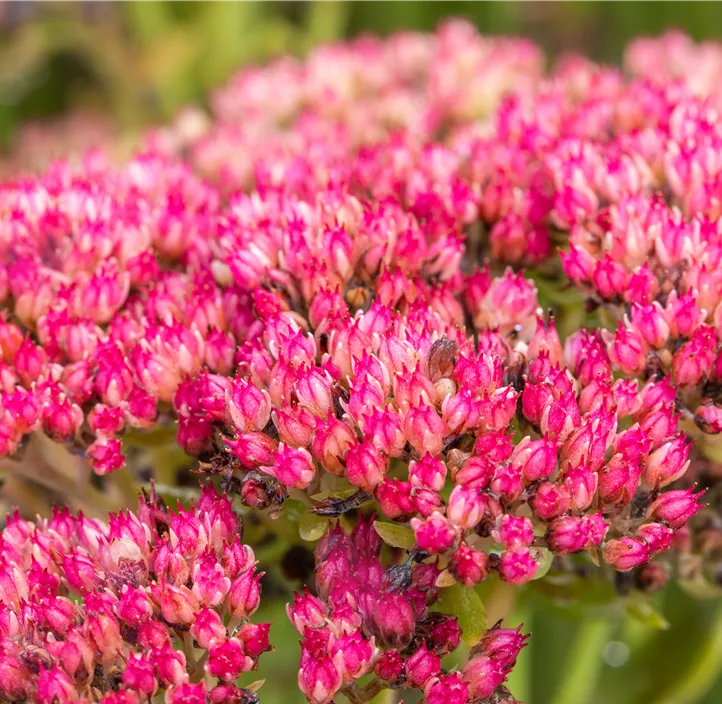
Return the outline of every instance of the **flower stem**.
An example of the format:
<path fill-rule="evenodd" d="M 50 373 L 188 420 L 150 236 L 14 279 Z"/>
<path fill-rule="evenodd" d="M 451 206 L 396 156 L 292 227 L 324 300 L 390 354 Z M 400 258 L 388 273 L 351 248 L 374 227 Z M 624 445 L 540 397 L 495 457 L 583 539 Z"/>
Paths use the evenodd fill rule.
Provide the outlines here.
<path fill-rule="evenodd" d="M 590 696 L 594 689 L 603 664 L 601 651 L 609 639 L 613 624 L 606 620 L 597 619 L 586 622 L 580 626 L 571 649 L 570 658 L 563 670 L 564 676 L 560 686 L 553 700 L 553 704 L 578 704 L 589 701 Z"/>

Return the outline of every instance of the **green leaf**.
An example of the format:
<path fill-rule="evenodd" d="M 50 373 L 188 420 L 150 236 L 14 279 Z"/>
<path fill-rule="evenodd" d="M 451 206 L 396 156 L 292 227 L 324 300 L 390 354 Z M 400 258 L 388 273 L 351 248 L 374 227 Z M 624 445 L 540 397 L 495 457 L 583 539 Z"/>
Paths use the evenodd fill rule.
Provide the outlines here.
<path fill-rule="evenodd" d="M 438 601 L 434 607 L 434 611 L 441 611 L 456 616 L 462 632 L 462 640 L 470 646 L 476 645 L 484 634 L 487 620 L 485 607 L 481 598 L 474 588 L 465 588 L 458 583 L 453 586 L 442 590 Z"/>
<path fill-rule="evenodd" d="M 264 679 L 260 679 L 262 680 L 257 680 L 252 683 L 246 687 L 244 688 L 253 692 L 258 692 L 265 682 L 266 680 Z"/>
<path fill-rule="evenodd" d="M 546 576 L 550 569 L 554 558 L 554 556 L 552 552 L 545 548 L 539 548 L 539 552 L 542 554 L 542 558 L 539 569 L 532 581 L 541 579 Z"/>
<path fill-rule="evenodd" d="M 712 599 L 722 597 L 722 588 L 706 579 L 703 575 L 697 575 L 692 578 L 678 580 L 678 583 L 683 590 L 692 597 L 699 599 Z"/>
<path fill-rule="evenodd" d="M 326 532 L 328 528 L 328 518 L 316 515 L 306 511 L 301 517 L 299 523 L 299 535 L 304 541 L 315 542 L 321 538 Z"/>
<path fill-rule="evenodd" d="M 411 549 L 416 544 L 414 532 L 408 527 L 398 524 L 375 521 L 374 526 L 375 530 L 384 542 L 393 547 L 405 549 Z"/>
<path fill-rule="evenodd" d="M 648 599 L 635 597 L 629 599 L 626 604 L 626 611 L 631 617 L 650 628 L 658 630 L 665 630 L 669 629 L 670 625 L 666 619 L 655 607 Z"/>

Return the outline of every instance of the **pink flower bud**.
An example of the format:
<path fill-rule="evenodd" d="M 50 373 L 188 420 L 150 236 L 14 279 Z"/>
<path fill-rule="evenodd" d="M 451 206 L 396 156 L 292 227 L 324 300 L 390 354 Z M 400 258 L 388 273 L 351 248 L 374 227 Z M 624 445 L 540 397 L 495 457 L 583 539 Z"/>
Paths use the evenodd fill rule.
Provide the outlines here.
<path fill-rule="evenodd" d="M 387 462 L 380 452 L 371 443 L 362 443 L 351 446 L 348 450 L 345 457 L 347 474 L 348 479 L 351 484 L 371 493 L 377 485 L 383 480 L 387 470 Z"/>
<path fill-rule="evenodd" d="M 327 421 L 316 420 L 316 429 L 312 447 L 314 457 L 326 470 L 339 476 L 343 476 L 345 469 L 344 459 L 348 450 L 357 440 L 355 435 L 349 426 L 330 415 Z"/>
<path fill-rule="evenodd" d="M 624 327 L 620 321 L 615 337 L 609 346 L 609 356 L 612 362 L 624 373 L 633 376 L 640 374 L 645 369 L 647 362 L 647 345 L 643 338 L 636 330 Z"/>
<path fill-rule="evenodd" d="M 188 682 L 188 675 L 186 659 L 182 651 L 175 650 L 169 645 L 165 645 L 150 652 L 150 659 L 155 666 L 156 674 L 161 685 L 165 687 L 181 685 Z"/>
<path fill-rule="evenodd" d="M 299 404 L 307 409 L 319 418 L 326 418 L 333 409 L 333 398 L 331 388 L 331 380 L 328 375 L 317 368 L 313 368 L 300 374 L 295 385 L 295 389 Z"/>
<path fill-rule="evenodd" d="M 660 495 L 649 507 L 647 511 L 647 517 L 667 524 L 675 530 L 680 528 L 704 506 L 698 503 L 698 499 L 703 495 L 704 490 L 695 494 L 693 488 L 689 489 L 669 491 Z"/>
<path fill-rule="evenodd" d="M 326 611 L 323 602 L 312 595 L 306 590 L 303 595 L 295 594 L 294 603 L 286 606 L 286 611 L 289 619 L 293 624 L 297 631 L 302 635 L 307 627 L 312 628 L 319 628 L 324 626 L 326 622 Z"/>
<path fill-rule="evenodd" d="M 239 434 L 263 430 L 270 420 L 271 403 L 267 392 L 259 390 L 251 383 L 240 378 L 234 384 L 232 390 L 226 397 L 226 406 L 232 422 Z"/>
<path fill-rule="evenodd" d="M 417 543 L 420 549 L 427 551 L 433 554 L 441 554 L 447 551 L 451 547 L 455 540 L 457 535 L 457 530 L 445 516 L 439 512 L 435 512 L 428 518 L 423 520 L 416 518 L 411 518 L 411 526 L 414 532 Z M 456 489 L 462 489 L 460 486 Z"/>
<path fill-rule="evenodd" d="M 650 305 L 641 306 L 637 304 L 632 305 L 632 322 L 635 328 L 646 342 L 653 347 L 660 350 L 666 343 L 669 338 L 670 332 L 670 327 L 665 317 L 664 312 L 659 303 L 655 301 Z"/>
<path fill-rule="evenodd" d="M 446 431 L 449 434 L 461 435 L 471 428 L 477 427 L 480 423 L 480 411 L 478 402 L 475 400 L 472 393 L 463 389 L 457 395 L 449 395 L 444 398 L 441 405 L 442 418 L 445 425 Z"/>
<path fill-rule="evenodd" d="M 255 469 L 259 467 L 273 465 L 277 446 L 276 441 L 264 434 L 260 433 L 247 433 L 239 435 L 233 440 L 225 439 L 231 451 L 239 460 L 242 467 L 246 469 Z"/>
<path fill-rule="evenodd" d="M 342 668 L 342 657 L 339 653 L 333 658 L 327 655 L 313 655 L 305 651 L 302 653 L 298 679 L 298 687 L 311 704 L 330 704 L 343 683 Z"/>
<path fill-rule="evenodd" d="M 373 607 L 373 622 L 377 633 L 381 641 L 390 648 L 403 649 L 411 642 L 415 627 L 415 617 L 413 607 L 409 601 L 403 594 L 391 592 L 383 595 L 375 603 Z"/>
<path fill-rule="evenodd" d="M 692 386 L 697 384 L 709 374 L 714 363 L 717 341 L 717 337 L 713 329 L 708 326 L 702 326 L 696 330 L 692 339 L 675 352 L 672 361 L 672 376 L 676 384 L 683 386 Z"/>
<path fill-rule="evenodd" d="M 258 607 L 260 600 L 260 583 L 263 573 L 254 574 L 253 569 L 247 569 L 234 579 L 231 585 L 226 602 L 226 607 L 234 618 L 246 618 L 251 616 Z"/>
<path fill-rule="evenodd" d="M 404 669 L 408 686 L 413 688 L 422 689 L 428 680 L 439 674 L 441 665 L 440 658 L 426 648 L 426 644 L 424 644 L 412 655 L 407 659 Z"/>
<path fill-rule="evenodd" d="M 492 695 L 495 690 L 504 682 L 506 674 L 502 664 L 492 659 L 485 655 L 479 655 L 469 660 L 462 670 L 462 678 L 468 685 L 469 692 L 472 698 L 484 699 Z"/>
<path fill-rule="evenodd" d="M 512 464 L 505 466 L 499 466 L 495 471 L 491 484 L 491 489 L 498 498 L 511 503 L 520 497 L 524 488 L 523 486 L 520 468 Z"/>
<path fill-rule="evenodd" d="M 665 487 L 684 475 L 689 465 L 689 452 L 690 446 L 684 435 L 680 433 L 677 437 L 663 444 L 649 455 L 642 477 L 645 487 L 650 489 Z"/>
<path fill-rule="evenodd" d="M 313 439 L 314 423 L 315 417 L 304 408 L 295 407 L 297 408 L 286 407 L 283 409 L 275 409 L 272 413 L 273 422 L 278 431 L 280 440 L 291 447 L 308 447 Z"/>
<path fill-rule="evenodd" d="M 374 665 L 374 672 L 379 678 L 388 682 L 396 682 L 399 678 L 403 670 L 404 660 L 397 650 L 390 649 L 381 654 Z"/>
<path fill-rule="evenodd" d="M 60 670 L 57 666 L 53 666 L 50 670 L 41 669 L 38 676 L 35 700 L 40 704 L 55 704 L 55 702 L 71 701 L 78 697 L 78 693 L 67 674 Z"/>
<path fill-rule="evenodd" d="M 717 434 L 722 432 L 722 407 L 711 404 L 704 404 L 697 407 L 694 418 L 696 424 L 703 432 L 711 434 Z"/>
<path fill-rule="evenodd" d="M 258 658 L 262 653 L 273 649 L 270 644 L 269 639 L 269 635 L 271 624 L 262 624 L 244 623 L 237 632 L 236 635 L 243 645 L 244 652 L 251 657 Z"/>
<path fill-rule="evenodd" d="M 100 439 L 89 445 L 86 451 L 89 464 L 92 466 L 96 474 L 103 476 L 111 473 L 119 469 L 125 465 L 125 457 L 122 453 L 122 442 L 118 439 Z"/>
<path fill-rule="evenodd" d="M 190 632 L 201 648 L 208 648 L 212 640 L 226 637 L 226 629 L 221 620 L 217 612 L 204 606 L 196 615 L 193 623 L 190 628 Z"/>
<path fill-rule="evenodd" d="M 588 527 L 583 517 L 573 516 L 568 516 L 555 519 L 548 526 L 547 538 L 549 548 L 552 552 L 560 554 L 566 554 L 578 552 L 587 548 L 589 540 Z"/>
<path fill-rule="evenodd" d="M 123 684 L 129 689 L 143 695 L 149 699 L 153 697 L 158 687 L 158 683 L 155 677 L 153 665 L 147 660 L 141 656 L 131 654 L 125 665 L 123 673 Z"/>
<path fill-rule="evenodd" d="M 457 485 L 451 492 L 448 502 L 446 515 L 448 519 L 454 526 L 463 530 L 475 527 L 483 517 L 485 512 L 485 508 L 484 498 L 477 488 L 468 488 L 464 485 Z"/>
<path fill-rule="evenodd" d="M 573 511 L 582 511 L 586 509 L 591 505 L 598 486 L 598 474 L 583 464 L 578 467 L 569 470 L 564 477 L 564 484 L 568 487 L 570 495 L 570 505 Z"/>
<path fill-rule="evenodd" d="M 410 483 L 398 480 L 392 480 L 386 479 L 376 487 L 375 493 L 375 497 L 383 514 L 390 519 L 395 520 L 405 517 L 413 513 L 415 509 L 412 498 L 412 487 Z"/>
<path fill-rule="evenodd" d="M 430 679 L 427 683 L 424 690 L 424 701 L 428 704 L 466 704 L 469 699 L 469 686 L 463 681 L 460 673 L 451 673 L 453 674 L 444 675 Z"/>
<path fill-rule="evenodd" d="M 473 550 L 464 544 L 461 544 L 453 554 L 451 559 L 450 570 L 457 580 L 466 587 L 472 587 L 486 579 L 488 575 L 488 556 L 483 552 Z"/>
<path fill-rule="evenodd" d="M 197 684 L 183 683 L 170 687 L 167 691 L 165 697 L 166 704 L 206 704 L 207 699 L 205 682 Z M 122 704 L 114 702 L 110 704 Z M 106 704 L 105 699 L 102 704 Z"/>
<path fill-rule="evenodd" d="M 541 479 L 550 477 L 556 469 L 557 463 L 557 448 L 554 442 L 545 438 L 530 441 L 525 438 L 516 448 L 511 461 L 514 465 L 520 467 L 523 484 L 528 485 Z"/>
<path fill-rule="evenodd" d="M 427 454 L 425 454 L 420 461 L 416 462 L 412 460 L 409 464 L 409 480 L 412 485 L 416 487 L 426 487 L 438 492 L 443 488 L 446 480 L 447 469 L 445 463 L 439 459 Z"/>
<path fill-rule="evenodd" d="M 525 548 L 519 548 L 521 549 L 507 550 L 501 554 L 499 566 L 499 575 L 502 580 L 508 583 L 518 586 L 522 585 L 533 579 L 539 568 L 539 564 L 529 549 Z"/>
<path fill-rule="evenodd" d="M 628 571 L 646 562 L 650 559 L 650 551 L 648 546 L 644 541 L 633 538 L 626 537 L 619 539 L 615 539 L 608 541 L 603 550 L 603 557 L 605 561 L 619 571 L 624 572 Z"/>
<path fill-rule="evenodd" d="M 330 652 L 335 662 L 338 652 L 342 655 L 344 683 L 349 683 L 361 677 L 369 671 L 374 654 L 375 649 L 372 642 L 363 638 L 360 632 L 350 634 L 344 635 L 335 642 Z"/>
<path fill-rule="evenodd" d="M 200 607 L 197 599 L 190 589 L 185 586 L 176 586 L 166 583 L 161 585 L 151 584 L 150 589 L 153 600 L 160 609 L 164 619 L 169 623 L 174 624 L 190 625 L 194 620 L 195 614 Z"/>
<path fill-rule="evenodd" d="M 210 644 L 208 658 L 205 664 L 204 669 L 207 673 L 223 681 L 230 681 L 253 667 L 253 662 L 243 651 L 242 643 L 236 638 L 218 639 Z"/>
<path fill-rule="evenodd" d="M 305 489 L 310 485 L 315 476 L 315 469 L 310 453 L 302 448 L 293 448 L 280 444 L 272 467 L 265 469 L 280 482 L 286 486 L 299 489 Z"/>
<path fill-rule="evenodd" d="M 434 456 L 438 455 L 442 449 L 444 437 L 444 424 L 434 408 L 429 406 L 422 406 L 408 410 L 405 418 L 404 427 L 405 437 L 413 449 L 421 456 L 428 453 Z"/>
<path fill-rule="evenodd" d="M 644 541 L 649 548 L 651 554 L 657 554 L 668 550 L 675 533 L 671 528 L 659 523 L 646 523 L 639 527 L 636 532 L 636 537 Z"/>
<path fill-rule="evenodd" d="M 524 548 L 530 546 L 534 539 L 534 530 L 531 521 L 525 517 L 517 517 L 510 514 L 503 514 L 497 518 L 495 529 L 492 532 L 492 537 L 506 549 Z"/>
<path fill-rule="evenodd" d="M 620 455 L 615 455 L 598 474 L 598 493 L 601 505 L 605 507 L 618 509 L 628 505 L 636 493 L 641 473 L 641 469 L 637 464 L 625 461 Z"/>

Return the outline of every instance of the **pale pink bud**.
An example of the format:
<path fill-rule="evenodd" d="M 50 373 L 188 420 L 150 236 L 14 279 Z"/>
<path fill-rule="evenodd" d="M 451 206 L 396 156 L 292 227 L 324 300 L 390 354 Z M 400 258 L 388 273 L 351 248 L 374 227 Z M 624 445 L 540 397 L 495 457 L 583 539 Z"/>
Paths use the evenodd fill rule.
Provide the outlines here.
<path fill-rule="evenodd" d="M 254 573 L 252 569 L 248 569 L 235 578 L 231 585 L 225 605 L 234 618 L 246 618 L 252 615 L 258 607 L 260 600 L 260 583 L 263 573 Z"/>
<path fill-rule="evenodd" d="M 535 440 L 529 440 L 525 438 L 515 449 L 511 461 L 514 465 L 520 467 L 522 479 L 525 485 L 550 477 L 556 469 L 557 463 L 557 448 L 554 442 L 546 438 Z"/>
<path fill-rule="evenodd" d="M 185 586 L 176 586 L 167 583 L 160 585 L 154 584 L 150 585 L 151 596 L 159 608 L 164 618 L 168 623 L 175 624 L 190 625 L 194 620 L 195 614 L 200 607 L 197 599 L 190 589 Z"/>
<path fill-rule="evenodd" d="M 346 424 L 330 415 L 327 421 L 316 420 L 316 429 L 312 447 L 314 458 L 328 471 L 339 476 L 343 476 L 345 469 L 344 459 L 348 450 L 356 441 L 356 437 L 352 430 Z"/>
<path fill-rule="evenodd" d="M 158 683 L 155 677 L 153 664 L 140 655 L 135 655 L 131 654 L 124 667 L 123 674 L 123 684 L 129 689 L 143 695 L 149 699 L 153 697 L 158 687 Z"/>
<path fill-rule="evenodd" d="M 641 477 L 646 488 L 652 489 L 665 487 L 684 475 L 689 465 L 689 455 L 690 445 L 683 433 L 660 446 L 649 455 Z"/>
<path fill-rule="evenodd" d="M 399 480 L 393 480 L 385 479 L 382 483 L 377 486 L 375 492 L 375 497 L 383 514 L 390 519 L 395 520 L 409 515 L 413 513 L 415 508 L 412 499 L 412 487 L 410 483 Z"/>
<path fill-rule="evenodd" d="M 322 601 L 310 594 L 307 589 L 302 595 L 295 593 L 294 603 L 286 606 L 286 611 L 289 619 L 300 634 L 303 635 L 306 627 L 315 628 L 319 628 L 325 625 L 326 621 L 326 611 Z"/>
<path fill-rule="evenodd" d="M 432 406 L 421 406 L 409 410 L 405 418 L 404 427 L 405 437 L 413 449 L 421 456 L 428 453 L 434 456 L 439 454 L 443 446 L 444 434 L 444 423 Z"/>
<path fill-rule="evenodd" d="M 609 344 L 609 356 L 611 360 L 623 373 L 634 376 L 639 374 L 646 368 L 647 360 L 647 345 L 641 335 L 633 329 L 625 328 L 620 321 L 616 334 Z"/>
<path fill-rule="evenodd" d="M 478 489 L 469 487 L 465 485 L 456 485 L 452 491 L 449 498 L 447 508 L 446 515 L 449 521 L 456 527 L 462 530 L 473 528 L 480 522 L 484 515 L 486 506 L 485 507 L 484 498 Z"/>
<path fill-rule="evenodd" d="M 598 474 L 585 464 L 583 464 L 578 467 L 569 470 L 564 477 L 564 484 L 568 487 L 570 496 L 570 505 L 573 511 L 582 511 L 588 508 L 592 502 L 597 489 L 599 480 Z"/>

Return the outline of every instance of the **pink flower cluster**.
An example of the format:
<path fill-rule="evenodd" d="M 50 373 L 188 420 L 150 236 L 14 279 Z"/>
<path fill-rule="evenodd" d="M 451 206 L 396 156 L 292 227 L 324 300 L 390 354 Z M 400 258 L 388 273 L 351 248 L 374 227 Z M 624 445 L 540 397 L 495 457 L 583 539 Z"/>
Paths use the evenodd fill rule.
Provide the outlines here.
<path fill-rule="evenodd" d="M 380 560 L 381 542 L 373 526 L 373 518 L 361 517 L 349 535 L 337 524 L 316 546 L 317 569 L 316 573 L 317 597 L 308 592 L 297 594 L 294 603 L 287 608 L 289 617 L 303 639 L 298 686 L 312 704 L 330 704 L 337 692 L 345 693 L 353 701 L 365 701 L 383 689 L 390 687 L 423 690 L 426 704 L 463 704 L 482 701 L 505 692 L 503 684 L 527 638 L 519 631 L 496 627 L 486 632 L 472 652 L 468 662 L 460 672 L 444 672 L 440 658 L 456 649 L 460 642 L 461 631 L 455 617 L 429 609 L 438 599 L 440 590 L 435 586 L 441 571 L 435 563 L 416 564 L 413 556 L 404 564 L 384 569 Z M 362 688 L 355 682 L 372 671 L 376 677 Z"/>
<path fill-rule="evenodd" d="M 0 697 L 5 701 L 34 701 L 40 704 L 101 701 L 105 704 L 138 704 L 164 692 L 168 704 L 253 702 L 255 694 L 237 687 L 236 677 L 256 668 L 259 656 L 269 648 L 269 624 L 253 624 L 249 619 L 260 603 L 260 585 L 253 551 L 238 538 L 241 525 L 228 500 L 207 486 L 192 510 L 168 511 L 153 493 L 141 499 L 137 514 L 126 512 L 110 515 L 108 524 L 60 509 L 49 519 L 29 523 L 16 514 L 9 518 L 0 543 Z"/>

